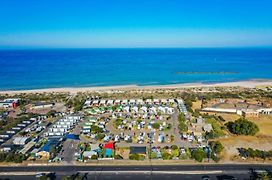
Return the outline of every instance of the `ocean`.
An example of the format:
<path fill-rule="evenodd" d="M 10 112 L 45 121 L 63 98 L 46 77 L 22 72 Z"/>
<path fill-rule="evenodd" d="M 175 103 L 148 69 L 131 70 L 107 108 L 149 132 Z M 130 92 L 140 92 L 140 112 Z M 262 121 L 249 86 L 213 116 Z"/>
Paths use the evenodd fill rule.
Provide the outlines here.
<path fill-rule="evenodd" d="M 209 83 L 228 82 L 255 79 L 272 79 L 272 48 L 187 48 L 173 49 L 169 48 L 161 49 L 150 49 L 58 49 L 0 50 L 0 90 L 19 90 L 49 88 L 72 87 L 114 86 L 115 85 L 137 85 L 141 86 L 148 85 L 159 85 L 189 83 Z"/>

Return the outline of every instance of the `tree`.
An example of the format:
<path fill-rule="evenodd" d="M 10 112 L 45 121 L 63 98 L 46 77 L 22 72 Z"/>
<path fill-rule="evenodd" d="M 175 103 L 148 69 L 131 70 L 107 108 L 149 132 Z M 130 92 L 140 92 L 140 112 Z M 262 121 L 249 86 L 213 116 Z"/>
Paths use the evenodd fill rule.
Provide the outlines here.
<path fill-rule="evenodd" d="M 178 116 L 178 121 L 181 122 L 185 122 L 186 121 L 185 116 L 183 113 L 180 113 Z"/>
<path fill-rule="evenodd" d="M 178 146 L 177 145 L 173 145 L 172 144 L 171 149 L 174 150 L 178 149 Z"/>
<path fill-rule="evenodd" d="M 226 123 L 226 125 L 230 132 L 234 134 L 241 135 L 252 135 L 252 136 L 256 134 L 259 130 L 258 126 L 254 123 L 245 119 L 241 118 L 233 122 L 230 122 Z"/>
<path fill-rule="evenodd" d="M 91 132 L 96 134 L 97 133 L 102 133 L 103 131 L 104 130 L 96 125 L 92 125 L 91 128 Z"/>
<path fill-rule="evenodd" d="M 178 127 L 180 131 L 180 132 L 184 132 L 188 131 L 188 127 L 186 123 L 182 122 L 178 125 Z"/>
<path fill-rule="evenodd" d="M 54 110 L 50 110 L 47 114 L 46 112 L 46 116 L 49 117 L 55 117 L 55 114 L 58 113 Z"/>
<path fill-rule="evenodd" d="M 0 153 L 0 162 L 1 162 L 5 161 L 6 155 L 5 153 L 1 152 Z"/>
<path fill-rule="evenodd" d="M 102 140 L 105 136 L 106 135 L 102 133 L 98 133 L 96 136 L 96 137 L 98 140 Z"/>
<path fill-rule="evenodd" d="M 172 158 L 172 155 L 166 152 L 163 152 L 162 155 L 162 159 L 167 160 L 168 160 Z"/>
<path fill-rule="evenodd" d="M 219 141 L 212 141 L 209 143 L 213 152 L 217 154 L 221 153 L 224 147 L 223 146 L 221 142 Z"/>
<path fill-rule="evenodd" d="M 55 146 L 51 146 L 49 150 L 50 154 L 50 157 L 53 158 L 56 156 L 57 150 Z"/>
<path fill-rule="evenodd" d="M 196 161 L 201 162 L 202 162 L 205 157 L 206 159 L 206 154 L 202 148 L 199 148 L 195 150 L 192 152 L 192 159 L 193 157 Z"/>
<path fill-rule="evenodd" d="M 92 155 L 91 158 L 93 160 L 97 160 L 98 158 L 98 156 L 96 155 Z"/>
<path fill-rule="evenodd" d="M 159 129 L 160 128 L 160 124 L 158 123 L 153 123 L 152 126 L 154 129 Z"/>

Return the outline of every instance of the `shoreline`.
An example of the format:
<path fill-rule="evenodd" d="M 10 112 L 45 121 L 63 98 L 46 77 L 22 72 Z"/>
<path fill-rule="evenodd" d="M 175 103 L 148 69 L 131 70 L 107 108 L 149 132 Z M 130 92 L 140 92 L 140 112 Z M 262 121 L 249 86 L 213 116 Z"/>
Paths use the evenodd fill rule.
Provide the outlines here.
<path fill-rule="evenodd" d="M 136 85 L 126 85 L 108 86 L 104 86 L 82 87 L 72 87 L 50 88 L 40 89 L 18 90 L 0 90 L 0 94 L 7 94 L 26 93 L 53 93 L 51 92 L 60 93 L 74 93 L 92 91 L 96 91 L 117 90 L 146 90 L 167 89 L 178 89 L 195 88 L 216 87 L 234 87 L 251 88 L 255 88 L 258 86 L 272 86 L 272 80 L 259 80 L 261 79 L 256 80 L 252 80 L 236 81 L 232 82 L 212 83 L 185 83 L 179 84 L 157 85 L 148 85 L 144 86 Z"/>

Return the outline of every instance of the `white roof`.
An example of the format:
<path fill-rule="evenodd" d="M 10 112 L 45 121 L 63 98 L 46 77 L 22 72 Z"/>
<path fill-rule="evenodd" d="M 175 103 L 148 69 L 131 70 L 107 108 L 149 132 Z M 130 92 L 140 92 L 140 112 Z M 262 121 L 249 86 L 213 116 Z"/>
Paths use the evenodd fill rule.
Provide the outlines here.
<path fill-rule="evenodd" d="M 93 155 L 97 155 L 97 152 L 93 151 L 84 151 L 83 156 L 86 157 L 91 157 Z"/>
<path fill-rule="evenodd" d="M 219 112 L 235 113 L 238 111 L 236 109 L 232 109 L 218 108 L 203 108 L 202 110 L 206 111 Z"/>
<path fill-rule="evenodd" d="M 107 104 L 113 104 L 113 100 L 109 100 L 108 99 Z"/>
<path fill-rule="evenodd" d="M 100 101 L 96 100 L 95 100 L 91 103 L 96 104 Z"/>
<path fill-rule="evenodd" d="M 26 137 L 15 137 L 13 141 L 14 144 L 25 144 L 25 142 L 30 138 Z"/>
<path fill-rule="evenodd" d="M 120 100 L 118 99 L 113 102 L 117 103 L 120 103 Z"/>

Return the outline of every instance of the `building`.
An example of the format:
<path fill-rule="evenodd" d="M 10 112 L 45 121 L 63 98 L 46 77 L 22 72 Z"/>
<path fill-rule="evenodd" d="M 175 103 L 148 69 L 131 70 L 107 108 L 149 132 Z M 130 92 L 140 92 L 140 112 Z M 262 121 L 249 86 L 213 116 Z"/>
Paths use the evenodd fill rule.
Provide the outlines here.
<path fill-rule="evenodd" d="M 130 154 L 135 154 L 146 155 L 146 146 L 130 146 Z"/>
<path fill-rule="evenodd" d="M 222 113 L 227 113 L 236 114 L 240 115 L 244 117 L 258 117 L 260 115 L 272 115 L 272 108 L 267 108 L 251 109 L 235 109 L 219 108 L 203 108 L 202 111 L 205 112 Z"/>
<path fill-rule="evenodd" d="M 53 108 L 54 104 L 54 103 L 41 102 L 37 102 L 39 103 L 34 103 L 36 104 L 32 105 L 31 109 L 33 110 L 42 109 L 47 108 L 45 109 Z"/>
<path fill-rule="evenodd" d="M 48 130 L 45 134 L 45 136 L 53 137 L 54 136 L 62 136 L 66 135 L 69 131 L 70 130 L 76 125 L 81 118 L 80 116 L 74 115 L 69 115 L 71 116 L 66 116 L 66 117 L 55 122 L 55 124 L 51 127 Z"/>
<path fill-rule="evenodd" d="M 19 99 L 6 99 L 2 101 L 0 101 L 0 108 L 12 108 L 10 107 L 15 108 L 19 105 Z"/>
<path fill-rule="evenodd" d="M 13 141 L 14 146 L 15 145 L 19 145 L 22 146 L 27 144 L 30 140 L 30 138 L 28 137 L 15 137 Z"/>

